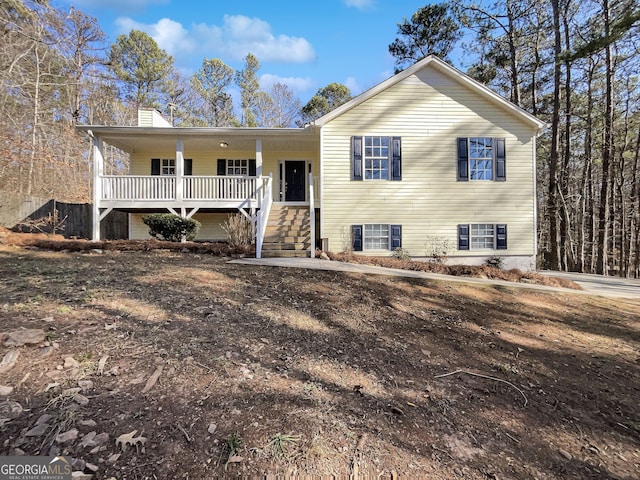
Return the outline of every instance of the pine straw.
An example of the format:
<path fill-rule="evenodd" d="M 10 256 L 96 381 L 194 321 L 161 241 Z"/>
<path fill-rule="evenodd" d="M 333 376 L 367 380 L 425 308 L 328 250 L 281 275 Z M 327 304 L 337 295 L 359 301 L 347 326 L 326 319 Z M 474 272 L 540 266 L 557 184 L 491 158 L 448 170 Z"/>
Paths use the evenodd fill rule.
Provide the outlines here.
<path fill-rule="evenodd" d="M 467 277 L 493 279 L 515 282 L 528 282 L 548 286 L 559 287 L 577 290 L 581 290 L 580 286 L 574 282 L 563 278 L 551 277 L 532 272 L 523 272 L 519 269 L 503 270 L 495 267 L 483 265 L 479 266 L 465 265 L 450 265 L 434 262 L 417 261 L 388 257 L 373 257 L 357 255 L 346 253 L 337 253 L 325 252 L 331 260 L 340 261 L 350 263 L 372 265 L 391 268 Z"/>
<path fill-rule="evenodd" d="M 0 243 L 16 246 L 29 246 L 52 251 L 89 252 L 93 250 L 116 251 L 140 251 L 163 250 L 209 254 L 217 256 L 228 256 L 241 254 L 250 255 L 255 253 L 254 247 L 232 247 L 225 242 L 171 242 L 152 239 L 148 240 L 113 240 L 94 242 L 83 239 L 66 239 L 60 235 L 51 235 L 39 233 L 35 234 L 27 233 L 15 233 L 0 226 Z"/>
<path fill-rule="evenodd" d="M 60 235 L 16 233 L 0 226 L 0 243 L 17 246 L 30 246 L 53 251 L 88 252 L 94 250 L 129 251 L 140 251 L 163 250 L 209 254 L 217 256 L 248 255 L 255 255 L 255 247 L 232 247 L 224 242 L 190 242 L 180 243 L 155 240 L 116 240 L 96 242 L 80 239 L 66 239 Z M 449 265 L 433 262 L 414 261 L 389 257 L 371 257 L 342 253 L 325 252 L 332 260 L 352 263 L 374 265 L 383 267 L 476 278 L 498 279 L 513 282 L 529 282 L 542 285 L 580 290 L 580 286 L 570 280 L 522 271 L 518 269 L 504 270 L 489 266 Z"/>

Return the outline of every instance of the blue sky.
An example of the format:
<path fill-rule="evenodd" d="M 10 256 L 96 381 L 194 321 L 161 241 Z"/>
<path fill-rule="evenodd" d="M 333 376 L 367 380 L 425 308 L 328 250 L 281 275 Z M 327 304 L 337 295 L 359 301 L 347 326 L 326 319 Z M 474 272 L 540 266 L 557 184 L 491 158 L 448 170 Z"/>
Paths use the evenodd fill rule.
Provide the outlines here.
<path fill-rule="evenodd" d="M 58 0 L 65 8 L 72 4 L 85 13 L 95 17 L 111 43 L 121 34 L 126 34 L 133 28 L 147 32 L 156 40 L 159 45 L 174 57 L 176 65 L 189 75 L 199 68 L 203 58 L 219 58 L 235 69 L 242 68 L 242 58 L 250 51 L 260 60 L 262 66 L 259 72 L 264 89 L 277 81 L 289 85 L 298 95 L 304 104 L 318 89 L 332 82 L 345 83 L 355 95 L 393 75 L 394 61 L 388 52 L 388 46 L 396 37 L 398 23 L 426 4 L 426 0 L 326 0 L 319 2 L 307 2 L 299 0 L 234 0 L 228 1 L 208 0 Z"/>

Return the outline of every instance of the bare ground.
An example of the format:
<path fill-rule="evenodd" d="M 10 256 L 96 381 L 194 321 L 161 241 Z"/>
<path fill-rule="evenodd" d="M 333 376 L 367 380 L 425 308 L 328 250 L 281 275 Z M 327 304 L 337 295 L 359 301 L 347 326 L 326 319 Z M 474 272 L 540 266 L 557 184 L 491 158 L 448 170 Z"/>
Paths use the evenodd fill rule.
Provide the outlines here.
<path fill-rule="evenodd" d="M 13 366 L 0 374 L 0 384 L 14 389 L 0 404 L 0 455 L 63 453 L 76 459 L 75 467 L 100 478 L 153 479 L 324 475 L 378 477 L 465 479 L 640 478 L 640 301 L 547 293 L 511 288 L 229 264 L 227 257 L 162 250 L 147 251 L 53 252 L 0 244 L 0 358 L 11 352 L 20 352 Z M 10 346 L 11 333 L 23 329 L 42 331 L 44 339 L 22 346 Z"/>

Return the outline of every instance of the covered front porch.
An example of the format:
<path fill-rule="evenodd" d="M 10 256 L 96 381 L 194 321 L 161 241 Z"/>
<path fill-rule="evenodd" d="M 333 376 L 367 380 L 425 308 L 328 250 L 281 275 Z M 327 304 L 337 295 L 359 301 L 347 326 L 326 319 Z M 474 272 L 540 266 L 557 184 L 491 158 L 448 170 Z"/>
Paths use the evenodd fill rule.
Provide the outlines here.
<path fill-rule="evenodd" d="M 189 219 L 199 211 L 240 211 L 256 225 L 256 249 L 259 256 L 272 202 L 278 202 L 309 206 L 313 217 L 320 192 L 319 165 L 319 133 L 316 128 L 293 129 L 220 128 L 130 127 L 79 126 L 92 137 L 93 181 L 93 240 L 100 240 L 100 222 L 112 209 L 130 212 L 155 211 L 168 211 Z M 104 171 L 104 157 L 107 144 L 130 154 L 129 173 L 124 175 L 107 175 Z M 315 226 L 315 221 L 312 217 L 310 223 Z"/>

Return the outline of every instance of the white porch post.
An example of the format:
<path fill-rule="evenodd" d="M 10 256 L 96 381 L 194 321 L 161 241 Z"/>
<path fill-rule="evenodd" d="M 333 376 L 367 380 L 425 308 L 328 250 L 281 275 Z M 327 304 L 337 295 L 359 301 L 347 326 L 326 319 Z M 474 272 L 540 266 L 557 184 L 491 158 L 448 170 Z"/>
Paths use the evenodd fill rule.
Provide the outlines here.
<path fill-rule="evenodd" d="M 93 160 L 93 208 L 92 241 L 100 241 L 100 204 L 102 196 L 102 182 L 101 177 L 103 174 L 104 167 L 103 146 L 102 140 L 98 137 L 93 137 L 93 144 L 92 148 Z"/>
<path fill-rule="evenodd" d="M 178 139 L 176 143 L 176 157 L 175 161 L 176 183 L 176 201 L 181 202 L 183 199 L 183 188 L 184 166 L 184 147 L 183 140 Z"/>
<path fill-rule="evenodd" d="M 262 143 L 261 139 L 256 139 L 256 175 L 258 178 L 262 176 Z"/>

